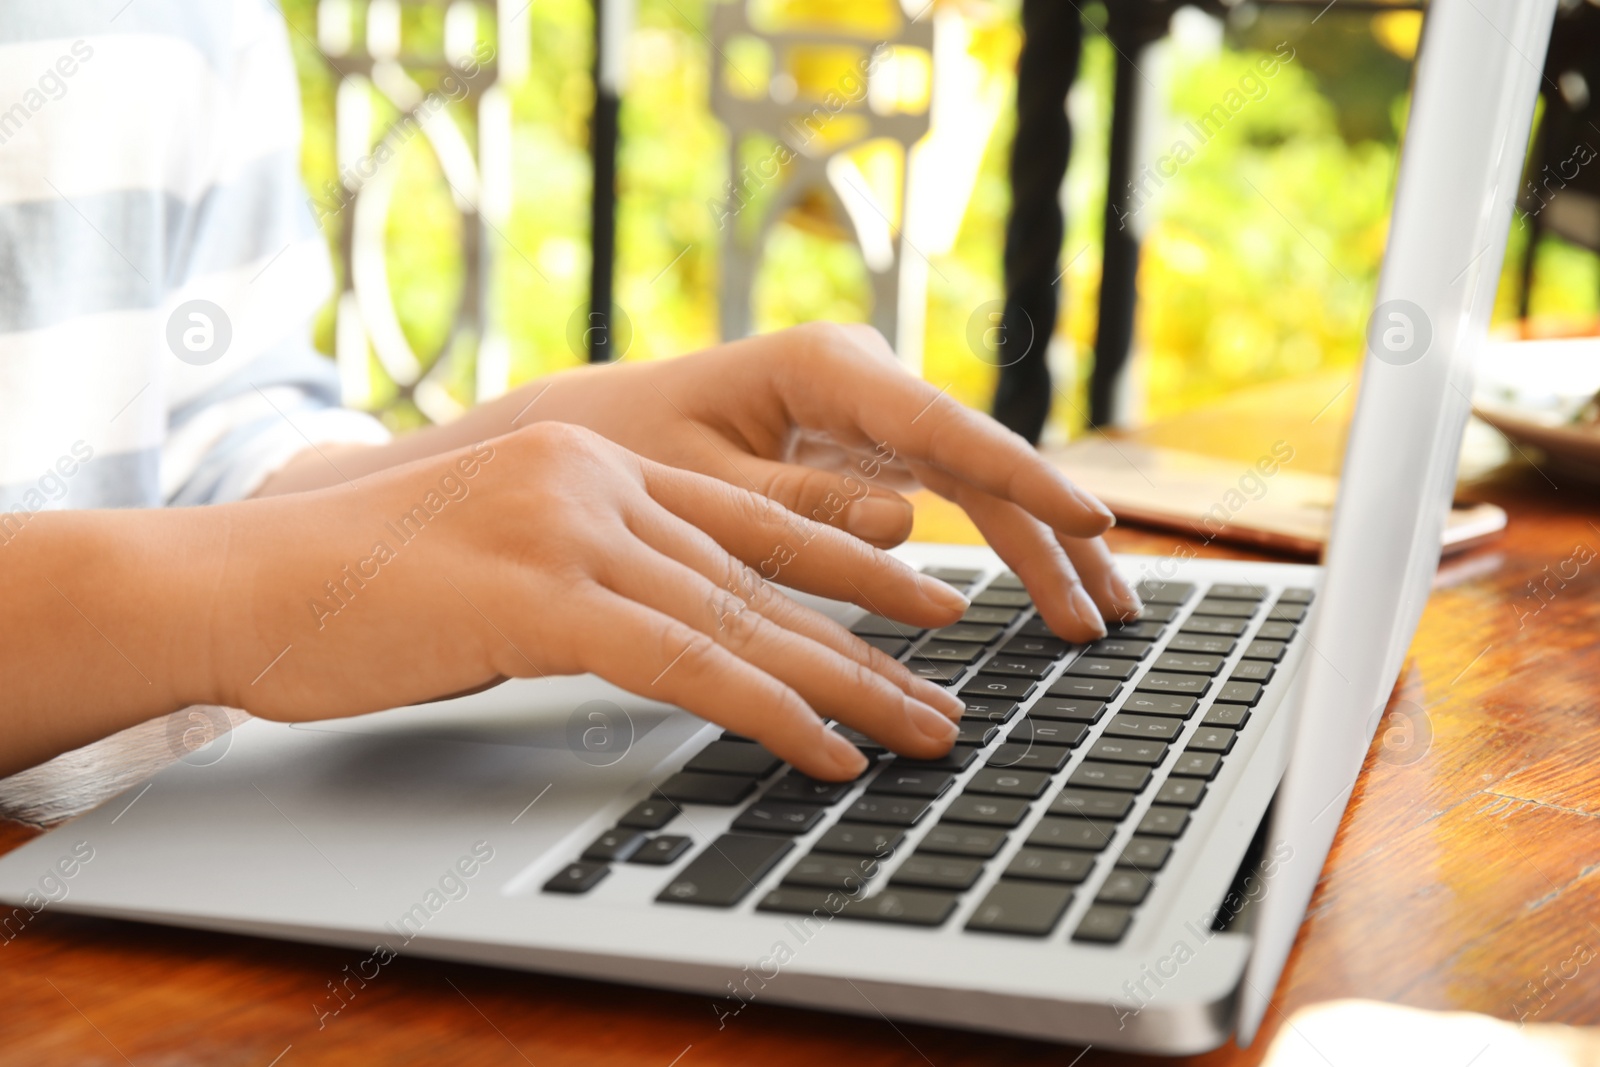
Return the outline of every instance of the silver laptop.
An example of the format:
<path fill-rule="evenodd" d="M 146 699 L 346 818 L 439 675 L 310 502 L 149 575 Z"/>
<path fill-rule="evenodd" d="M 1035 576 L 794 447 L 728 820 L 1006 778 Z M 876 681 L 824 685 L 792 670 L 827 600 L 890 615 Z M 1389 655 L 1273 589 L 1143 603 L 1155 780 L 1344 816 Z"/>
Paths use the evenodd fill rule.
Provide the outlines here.
<path fill-rule="evenodd" d="M 468 698 L 301 726 L 251 721 L 160 773 L 145 791 L 113 802 L 0 858 L 0 926 L 40 908 L 342 945 L 376 961 L 411 954 L 692 991 L 724 1022 L 753 1002 L 780 1003 L 1134 1050 L 1189 1054 L 1255 1035 L 1426 598 L 1452 487 L 1474 353 L 1485 336 L 1556 0 L 1433 0 L 1427 19 L 1392 233 L 1326 567 L 1123 556 L 1117 562 L 1150 605 L 1145 616 L 1087 647 L 1067 645 L 1041 624 L 1019 583 L 987 549 L 912 544 L 898 554 L 973 595 L 973 612 L 960 624 L 929 634 L 834 603 L 823 606 L 843 623 L 966 697 L 961 742 L 946 760 L 911 763 L 851 734 L 876 760 L 861 780 L 839 786 L 798 777 L 757 745 L 588 677 L 511 683 Z M 332 1014 L 338 994 L 318 989 Z"/>

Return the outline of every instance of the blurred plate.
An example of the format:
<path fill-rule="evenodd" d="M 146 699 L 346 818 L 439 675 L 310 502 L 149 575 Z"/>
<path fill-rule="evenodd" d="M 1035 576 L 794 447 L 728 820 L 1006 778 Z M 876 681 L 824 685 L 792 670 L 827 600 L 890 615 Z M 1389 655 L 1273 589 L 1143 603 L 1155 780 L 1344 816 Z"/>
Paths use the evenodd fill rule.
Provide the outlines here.
<path fill-rule="evenodd" d="M 1600 423 L 1574 421 L 1600 390 L 1600 338 L 1496 342 L 1487 345 L 1478 366 L 1473 413 L 1518 444 L 1536 447 L 1572 471 L 1600 479 Z"/>

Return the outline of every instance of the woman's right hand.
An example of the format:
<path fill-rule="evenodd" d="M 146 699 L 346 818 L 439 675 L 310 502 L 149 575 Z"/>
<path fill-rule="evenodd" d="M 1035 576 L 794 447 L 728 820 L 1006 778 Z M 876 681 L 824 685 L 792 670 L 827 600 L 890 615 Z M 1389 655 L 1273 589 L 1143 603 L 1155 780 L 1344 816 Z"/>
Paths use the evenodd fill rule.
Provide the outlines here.
<path fill-rule="evenodd" d="M 859 750 L 822 724 L 832 717 L 909 756 L 930 758 L 949 750 L 962 702 L 771 586 L 768 579 L 929 628 L 958 619 L 967 604 L 955 591 L 845 533 L 788 512 L 765 497 L 716 479 L 648 461 L 584 429 L 544 422 L 476 446 L 396 467 L 336 488 L 249 501 L 216 509 L 225 556 L 211 608 L 202 698 L 277 720 L 326 719 L 432 700 L 517 677 L 594 673 L 633 693 L 676 705 L 758 741 L 800 770 L 823 779 L 852 779 L 866 766 Z"/>

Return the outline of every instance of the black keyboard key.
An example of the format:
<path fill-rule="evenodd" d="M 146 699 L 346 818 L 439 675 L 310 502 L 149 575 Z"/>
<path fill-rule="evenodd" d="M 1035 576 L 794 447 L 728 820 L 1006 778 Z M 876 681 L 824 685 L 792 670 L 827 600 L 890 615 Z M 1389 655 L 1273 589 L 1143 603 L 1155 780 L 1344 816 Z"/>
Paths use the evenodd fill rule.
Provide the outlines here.
<path fill-rule="evenodd" d="M 1260 609 L 1258 603 L 1254 602 L 1235 600 L 1206 598 L 1195 607 L 1195 614 L 1200 615 L 1247 619 L 1252 618 Z"/>
<path fill-rule="evenodd" d="M 926 660 L 913 657 L 904 664 L 910 672 L 917 677 L 942 685 L 951 685 L 967 671 L 968 664 L 936 660 Z"/>
<path fill-rule="evenodd" d="M 958 724 L 957 744 L 961 745 L 982 746 L 987 745 L 995 736 L 998 732 L 998 728 L 990 722 L 983 720 L 963 719 Z"/>
<path fill-rule="evenodd" d="M 971 888 L 983 874 L 984 864 L 976 859 L 925 854 L 919 851 L 911 855 L 895 872 L 891 878 L 890 885 L 962 892 Z"/>
<path fill-rule="evenodd" d="M 1197 674 L 1214 676 L 1221 671 L 1224 661 L 1222 656 L 1174 652 L 1167 652 L 1158 657 L 1152 667 L 1154 671 Z"/>
<path fill-rule="evenodd" d="M 915 825 L 931 807 L 930 801 L 915 797 L 899 797 L 881 794 L 866 794 L 859 798 L 840 815 L 841 822 L 866 823 L 884 826 L 909 827 Z"/>
<path fill-rule="evenodd" d="M 1257 639 L 1248 644 L 1243 654 L 1243 659 L 1247 661 L 1256 660 L 1275 663 L 1280 662 L 1286 651 L 1288 645 L 1282 641 L 1277 641 Z"/>
<path fill-rule="evenodd" d="M 663 799 L 652 798 L 638 802 L 618 820 L 618 826 L 647 830 L 657 830 L 668 824 L 678 813 L 676 806 Z"/>
<path fill-rule="evenodd" d="M 1042 937 L 1051 932 L 1071 903 L 1074 891 L 1065 886 L 1041 883 L 1001 881 L 992 888 L 967 922 L 965 930 Z"/>
<path fill-rule="evenodd" d="M 1231 655 L 1238 642 L 1230 637 L 1210 635 L 1178 633 L 1166 645 L 1168 651 L 1223 656 Z"/>
<path fill-rule="evenodd" d="M 972 824 L 1005 828 L 1012 828 L 1018 825 L 1027 814 L 1029 806 L 1027 801 L 1015 798 L 962 793 L 951 802 L 942 815 L 943 822 Z"/>
<path fill-rule="evenodd" d="M 1142 692 L 1152 692 L 1170 695 L 1184 695 L 1198 698 L 1204 695 L 1211 686 L 1211 679 L 1201 675 L 1168 674 L 1152 672 L 1147 674 L 1139 680 L 1136 688 Z"/>
<path fill-rule="evenodd" d="M 1247 621 L 1235 618 L 1195 615 L 1188 618 L 1180 627 L 1180 632 L 1184 632 L 1239 637 L 1247 627 Z"/>
<path fill-rule="evenodd" d="M 1151 766 L 1159 765 L 1165 758 L 1169 746 L 1163 742 L 1125 738 L 1103 737 L 1088 750 L 1086 759 Z"/>
<path fill-rule="evenodd" d="M 1070 759 L 1071 749 L 1059 746 L 1014 742 L 1007 742 L 997 747 L 987 760 L 985 766 L 992 768 L 1042 771 L 1052 773 L 1061 770 Z"/>
<path fill-rule="evenodd" d="M 1021 611 L 1011 608 L 984 606 L 974 606 L 968 608 L 959 621 L 966 624 L 993 626 L 1009 626 L 1021 615 Z"/>
<path fill-rule="evenodd" d="M 816 827 L 826 813 L 826 808 L 813 805 L 763 799 L 745 809 L 732 823 L 732 830 L 798 835 L 806 833 Z"/>
<path fill-rule="evenodd" d="M 978 771 L 966 785 L 964 793 L 1004 796 L 1032 799 L 1039 797 L 1049 785 L 1050 776 L 1043 772 L 987 767 Z"/>
<path fill-rule="evenodd" d="M 627 861 L 648 839 L 643 832 L 633 829 L 619 828 L 606 831 L 594 840 L 582 853 L 582 860 L 603 863 Z"/>
<path fill-rule="evenodd" d="M 964 642 L 982 645 L 990 644 L 999 638 L 1004 632 L 1004 627 L 991 625 L 957 623 L 935 631 L 932 640 L 943 642 Z"/>
<path fill-rule="evenodd" d="M 781 885 L 763 896 L 756 906 L 757 912 L 805 915 L 811 915 L 820 920 L 842 915 L 856 898 L 845 891 L 798 885 Z"/>
<path fill-rule="evenodd" d="M 980 606 L 1019 609 L 1032 607 L 1032 600 L 1024 590 L 995 589 L 991 586 L 971 597 L 970 602 L 974 605 Z"/>
<path fill-rule="evenodd" d="M 983 571 L 978 569 L 964 568 L 948 566 L 932 566 L 924 569 L 922 573 L 926 575 L 956 586 L 971 586 L 981 579 Z"/>
<path fill-rule="evenodd" d="M 1165 781 L 1158 790 L 1155 796 L 1155 804 L 1195 808 L 1203 798 L 1207 788 L 1205 782 L 1197 778 L 1187 777 L 1173 777 Z"/>
<path fill-rule="evenodd" d="M 982 646 L 964 642 L 950 642 L 930 641 L 923 644 L 917 651 L 913 659 L 936 661 L 968 666 L 982 654 Z"/>
<path fill-rule="evenodd" d="M 630 863 L 663 866 L 669 865 L 675 862 L 691 848 L 692 840 L 688 836 L 678 835 L 657 835 L 646 842 L 630 859 Z"/>
<path fill-rule="evenodd" d="M 827 805 L 836 803 L 844 798 L 854 787 L 854 782 L 834 782 L 818 780 L 792 770 L 777 780 L 764 796 L 765 801 L 787 801 L 808 804 Z"/>
<path fill-rule="evenodd" d="M 1058 640 L 1065 640 L 1053 632 L 1042 617 L 1037 615 L 1024 622 L 1018 632 L 1019 636 L 1051 638 Z"/>
<path fill-rule="evenodd" d="M 1109 678 L 1118 681 L 1125 681 L 1137 671 L 1137 664 L 1123 659 L 1104 658 L 1084 656 L 1077 659 L 1066 668 L 1065 675 L 1075 677 L 1098 678 Z"/>
<path fill-rule="evenodd" d="M 1163 604 L 1182 605 L 1194 594 L 1195 584 L 1156 579 L 1148 579 L 1136 585 L 1136 592 L 1146 604 Z"/>
<path fill-rule="evenodd" d="M 730 907 L 742 900 L 755 886 L 793 847 L 793 841 L 779 837 L 727 833 L 719 837 L 686 866 L 655 898 L 659 902 L 689 904 L 713 907 Z"/>
<path fill-rule="evenodd" d="M 1313 589 L 1295 587 L 1285 589 L 1278 598 L 1278 603 L 1310 604 L 1314 597 Z"/>
<path fill-rule="evenodd" d="M 1008 571 L 1000 574 L 990 581 L 987 588 L 996 589 L 1026 589 L 1025 585 L 1022 579 L 1014 573 Z"/>
<path fill-rule="evenodd" d="M 987 827 L 962 825 L 941 821 L 926 834 L 918 848 L 919 852 L 992 858 L 1002 849 L 1009 838 L 1004 831 Z"/>
<path fill-rule="evenodd" d="M 1141 621 L 1160 623 L 1170 622 L 1178 612 L 1180 606 L 1155 603 L 1146 603 L 1138 618 Z"/>
<path fill-rule="evenodd" d="M 1230 676 L 1229 681 L 1241 681 L 1265 684 L 1269 682 L 1275 673 L 1277 667 L 1273 663 L 1261 660 L 1245 660 L 1236 666 Z"/>
<path fill-rule="evenodd" d="M 800 858 L 783 876 L 782 884 L 786 886 L 804 886 L 857 894 L 880 869 L 879 861 L 873 856 L 849 857 L 815 853 Z"/>
<path fill-rule="evenodd" d="M 1303 604 L 1287 603 L 1280 601 L 1271 608 L 1268 614 L 1269 621 L 1282 621 L 1297 623 L 1303 621 L 1308 611 L 1308 606 Z"/>
<path fill-rule="evenodd" d="M 1008 722 L 1015 714 L 1019 705 L 1017 701 L 1002 697 L 986 697 L 963 695 L 961 699 L 966 707 L 962 718 L 980 719 L 995 723 Z"/>
<path fill-rule="evenodd" d="M 1207 599 L 1222 599 L 1245 600 L 1260 603 L 1265 597 L 1267 592 L 1264 588 L 1249 584 L 1219 583 L 1208 588 L 1206 595 Z"/>
<path fill-rule="evenodd" d="M 610 873 L 610 867 L 604 863 L 584 861 L 577 861 L 566 866 L 543 885 L 543 891 L 573 894 L 581 894 L 589 891 Z"/>
<path fill-rule="evenodd" d="M 1072 936 L 1073 941 L 1103 944 L 1115 944 L 1124 937 L 1132 921 L 1132 910 L 1125 906 L 1095 904 L 1087 910 Z"/>
<path fill-rule="evenodd" d="M 1256 635 L 1258 639 L 1287 642 L 1292 640 L 1297 632 L 1296 626 L 1289 622 L 1277 621 L 1267 621 L 1261 625 Z"/>
<path fill-rule="evenodd" d="M 1184 729 L 1183 720 L 1170 717 L 1118 714 L 1108 723 L 1102 737 L 1113 737 L 1147 739 L 1161 741 L 1172 741 Z"/>
<path fill-rule="evenodd" d="M 1086 655 L 1094 657 L 1139 660 L 1145 659 L 1153 645 L 1152 641 L 1108 637 L 1090 644 L 1086 650 Z"/>
<path fill-rule="evenodd" d="M 858 636 L 891 637 L 909 641 L 917 638 L 927 631 L 920 628 L 872 614 L 868 614 L 850 626 L 850 632 Z"/>
<path fill-rule="evenodd" d="M 1251 714 L 1250 709 L 1242 705 L 1214 704 L 1201 721 L 1203 726 L 1216 726 L 1240 729 L 1245 725 Z"/>
<path fill-rule="evenodd" d="M 937 798 L 955 781 L 956 774 L 949 771 L 908 768 L 897 760 L 877 776 L 867 788 L 867 794 L 884 794 L 908 797 Z"/>
<path fill-rule="evenodd" d="M 754 792 L 757 783 L 755 779 L 722 774 L 680 772 L 668 778 L 657 790 L 660 796 L 677 804 L 694 803 L 723 806 L 737 804 Z"/>
<path fill-rule="evenodd" d="M 904 638 L 866 635 L 857 635 L 865 642 L 890 657 L 898 659 L 910 646 L 910 642 Z"/>
<path fill-rule="evenodd" d="M 1035 690 L 1037 682 L 1029 678 L 979 673 L 962 687 L 961 696 L 988 697 L 1003 697 L 1019 701 L 1024 700 Z"/>
<path fill-rule="evenodd" d="M 687 772 L 735 775 L 754 778 L 764 778 L 778 768 L 783 761 L 759 745 L 723 740 L 713 742 L 688 762 L 683 769 Z"/>
<path fill-rule="evenodd" d="M 815 852 L 863 856 L 887 857 L 904 839 L 903 831 L 900 827 L 845 823 L 841 822 L 825 831 L 813 847 Z"/>
<path fill-rule="evenodd" d="M 1107 704 L 1102 700 L 1054 697 L 1047 695 L 1036 702 L 1027 714 L 1029 719 L 1062 721 L 1089 724 L 1097 723 L 1104 714 Z"/>
<path fill-rule="evenodd" d="M 1231 750 L 1237 738 L 1237 732 L 1233 729 L 1221 726 L 1203 726 L 1190 738 L 1186 751 L 1213 752 L 1223 756 Z"/>
<path fill-rule="evenodd" d="M 1122 684 L 1114 679 L 1065 676 L 1056 681 L 1047 691 L 1048 697 L 1065 698 L 1088 699 L 1104 701 L 1112 700 L 1121 690 Z"/>
<path fill-rule="evenodd" d="M 1025 841 L 1027 848 L 1063 848 L 1094 852 L 1107 848 L 1116 832 L 1115 824 L 1075 818 L 1047 817 L 1041 819 Z"/>
<path fill-rule="evenodd" d="M 915 889 L 904 889 L 890 887 L 865 898 L 851 901 L 839 914 L 842 918 L 929 927 L 934 927 L 944 923 L 957 906 L 958 900 L 954 894 Z"/>
<path fill-rule="evenodd" d="M 1147 715 L 1169 716 L 1182 720 L 1189 718 L 1197 707 L 1197 701 L 1194 697 L 1163 695 L 1135 692 L 1123 702 L 1121 711 Z"/>
<path fill-rule="evenodd" d="M 840 724 L 835 724 L 832 728 L 870 758 L 888 751 L 887 747 L 865 733 Z"/>
<path fill-rule="evenodd" d="M 1140 835 L 1170 838 L 1178 838 L 1186 828 L 1190 820 L 1190 814 L 1187 809 L 1174 807 L 1152 806 L 1141 820 L 1135 832 Z"/>
<path fill-rule="evenodd" d="M 1128 867 L 1147 872 L 1159 871 L 1165 864 L 1170 855 L 1172 844 L 1169 840 L 1154 837 L 1134 836 L 1123 850 L 1117 861 L 1117 867 Z"/>
<path fill-rule="evenodd" d="M 1151 772 L 1147 767 L 1131 764 L 1116 764 L 1085 761 L 1067 779 L 1067 785 L 1080 788 L 1101 789 L 1138 793 L 1149 783 Z"/>
<path fill-rule="evenodd" d="M 1142 869 L 1118 868 L 1113 870 L 1102 885 L 1095 898 L 1096 904 L 1124 905 L 1137 905 L 1143 901 L 1151 889 L 1151 881 Z"/>
<path fill-rule="evenodd" d="M 1127 815 L 1135 799 L 1135 794 L 1131 792 L 1118 792 L 1068 787 L 1061 790 L 1050 803 L 1046 813 L 1055 816 L 1078 816 L 1105 822 L 1119 821 Z"/>
<path fill-rule="evenodd" d="M 1108 621 L 1106 625 L 1110 636 L 1116 638 L 1152 641 L 1159 638 L 1165 630 L 1165 626 L 1160 622 L 1152 621 L 1138 621 L 1126 622 Z"/>
<path fill-rule="evenodd" d="M 967 768 L 976 758 L 977 748 L 967 745 L 955 745 L 943 756 L 930 760 L 913 760 L 906 757 L 898 757 L 889 764 L 889 768 L 897 772 L 904 771 L 943 771 L 959 773 Z"/>
<path fill-rule="evenodd" d="M 1094 868 L 1096 857 L 1094 853 L 1055 849 L 1038 849 L 1022 848 L 1004 870 L 1004 877 L 1069 884 L 1078 884 L 1085 880 Z"/>
<path fill-rule="evenodd" d="M 1240 704 L 1253 707 L 1260 699 L 1262 688 L 1261 684 L 1247 681 L 1229 681 L 1220 688 L 1215 698 L 1217 702 Z"/>
<path fill-rule="evenodd" d="M 1007 738 L 1009 742 L 1027 744 L 1032 743 L 1073 747 L 1080 743 L 1088 732 L 1088 727 L 1081 723 L 1055 721 L 1028 717 L 1019 722 L 1011 731 Z"/>
<path fill-rule="evenodd" d="M 1006 655 L 1002 652 L 983 664 L 982 671 L 986 674 L 1006 675 L 1037 680 L 1042 678 L 1052 670 L 1054 665 L 1051 660 L 1039 658 Z"/>
<path fill-rule="evenodd" d="M 1003 655 L 1041 657 L 1052 660 L 1057 660 L 1066 655 L 1070 647 L 1066 642 L 1052 637 L 1018 636 L 1005 643 L 1000 650 Z"/>
<path fill-rule="evenodd" d="M 1171 772 L 1172 776 L 1188 777 L 1209 780 L 1214 778 L 1221 765 L 1221 757 L 1215 753 L 1184 751 L 1178 758 Z"/>

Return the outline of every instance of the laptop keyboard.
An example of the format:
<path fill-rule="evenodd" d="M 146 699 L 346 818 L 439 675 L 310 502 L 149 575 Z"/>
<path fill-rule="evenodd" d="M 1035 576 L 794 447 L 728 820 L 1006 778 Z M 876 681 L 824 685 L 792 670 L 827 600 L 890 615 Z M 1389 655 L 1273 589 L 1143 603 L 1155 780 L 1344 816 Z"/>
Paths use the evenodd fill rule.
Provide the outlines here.
<path fill-rule="evenodd" d="M 1138 589 L 1146 607 L 1138 621 L 1110 625 L 1108 637 L 1087 646 L 1071 645 L 1048 630 L 1016 575 L 1004 573 L 974 593 L 982 571 L 930 567 L 925 571 L 970 595 L 972 607 L 959 623 L 928 633 L 870 614 L 850 629 L 926 678 L 955 689 L 967 706 L 956 745 L 946 757 L 926 762 L 894 756 L 872 738 L 838 723 L 832 726 L 869 756 L 869 768 L 855 783 L 821 782 L 788 769 L 763 747 L 724 731 L 543 886 L 546 892 L 586 894 L 618 863 L 673 865 L 693 847 L 691 837 L 664 832 L 685 805 L 743 806 L 729 828 L 670 878 L 655 900 L 726 909 L 740 904 L 770 872 L 787 863 L 777 886 L 759 899 L 755 910 L 774 913 L 823 914 L 911 926 L 943 927 L 993 868 L 1001 871 L 964 920 L 965 931 L 1039 937 L 1053 935 L 1076 899 L 1090 900 L 1068 935 L 1075 942 L 1106 945 L 1121 942 L 1243 731 L 1309 610 L 1311 589 L 1287 588 L 1270 604 L 1265 589 L 1238 583 L 1145 582 Z M 794 858 L 796 840 L 821 828 L 807 852 Z M 1135 821 L 1129 816 L 1147 794 L 1152 800 Z"/>

